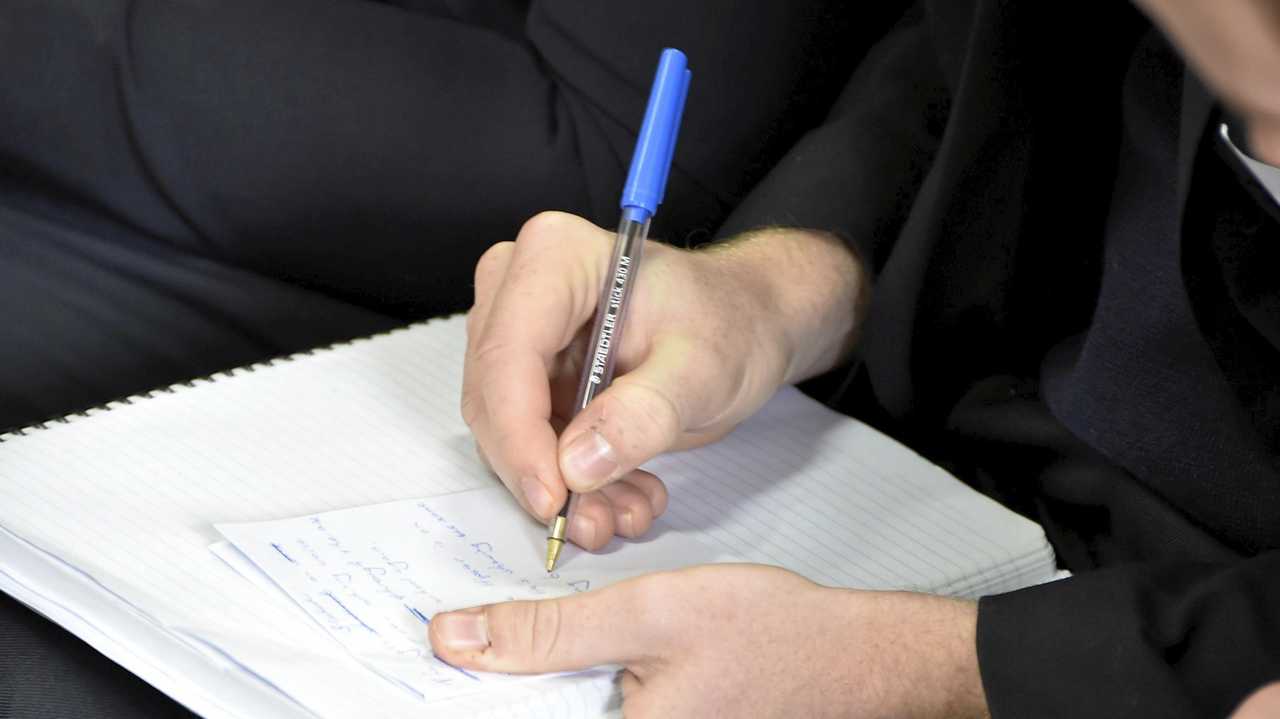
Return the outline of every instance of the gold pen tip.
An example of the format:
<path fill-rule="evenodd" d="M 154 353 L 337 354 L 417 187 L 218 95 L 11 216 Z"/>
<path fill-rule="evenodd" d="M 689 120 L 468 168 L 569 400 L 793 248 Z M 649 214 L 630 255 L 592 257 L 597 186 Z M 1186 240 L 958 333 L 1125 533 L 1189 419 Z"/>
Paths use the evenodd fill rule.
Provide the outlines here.
<path fill-rule="evenodd" d="M 546 561 L 546 570 L 549 574 L 554 569 L 563 546 L 563 541 L 555 538 L 548 538 L 547 542 Z"/>

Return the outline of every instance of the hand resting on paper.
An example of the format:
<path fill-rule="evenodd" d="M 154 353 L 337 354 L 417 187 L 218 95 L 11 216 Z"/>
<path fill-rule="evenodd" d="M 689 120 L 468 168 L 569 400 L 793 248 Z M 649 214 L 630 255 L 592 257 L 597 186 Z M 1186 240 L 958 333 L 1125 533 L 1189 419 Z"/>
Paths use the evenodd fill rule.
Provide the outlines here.
<path fill-rule="evenodd" d="M 721 564 L 643 576 L 595 591 L 552 600 L 512 602 L 435 615 L 428 635 L 435 654 L 449 663 L 471 669 L 519 673 L 575 670 L 603 664 L 622 664 L 623 711 L 628 718 L 732 716 L 771 717 L 978 717 L 987 715 L 975 649 L 976 607 L 972 602 L 904 592 L 873 592 L 825 588 L 780 568 Z"/>
<path fill-rule="evenodd" d="M 475 304 L 469 313 L 462 410 L 482 456 L 527 511 L 545 522 L 561 507 L 569 489 L 582 494 L 569 531 L 570 539 L 589 550 L 604 546 L 615 533 L 630 538 L 644 533 L 667 506 L 666 489 L 659 479 L 636 468 L 663 451 L 701 446 L 721 437 L 763 405 L 780 385 L 801 380 L 834 366 L 850 349 L 866 284 L 860 265 L 844 244 L 824 234 L 795 230 L 753 232 L 705 250 L 690 251 L 648 242 L 618 354 L 618 373 L 612 385 L 561 431 L 574 400 L 589 331 L 613 244 L 613 233 L 570 215 L 546 212 L 528 221 L 514 241 L 495 245 L 479 261 L 475 277 Z"/>

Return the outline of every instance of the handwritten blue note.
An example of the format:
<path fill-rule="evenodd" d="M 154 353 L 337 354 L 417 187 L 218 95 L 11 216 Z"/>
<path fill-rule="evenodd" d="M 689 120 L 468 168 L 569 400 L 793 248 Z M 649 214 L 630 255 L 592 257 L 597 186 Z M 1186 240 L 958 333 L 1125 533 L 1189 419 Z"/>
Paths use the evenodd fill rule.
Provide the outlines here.
<path fill-rule="evenodd" d="M 449 698 L 531 678 L 470 672 L 435 659 L 426 640 L 426 629 L 436 612 L 507 600 L 548 598 L 586 591 L 644 573 L 736 558 L 721 555 L 686 535 L 661 530 L 646 541 L 616 540 L 597 555 L 567 548 L 557 573 L 544 571 L 545 528 L 527 516 L 501 487 L 357 508 L 281 520 L 216 526 L 242 555 L 360 661 L 387 680 L 429 702 Z"/>

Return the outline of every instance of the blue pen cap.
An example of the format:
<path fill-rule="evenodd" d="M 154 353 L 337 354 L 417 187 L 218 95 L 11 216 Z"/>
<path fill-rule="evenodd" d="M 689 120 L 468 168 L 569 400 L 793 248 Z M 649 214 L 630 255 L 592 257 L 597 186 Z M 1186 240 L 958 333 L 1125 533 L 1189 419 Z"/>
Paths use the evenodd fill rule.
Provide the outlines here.
<path fill-rule="evenodd" d="M 620 204 L 623 209 L 643 215 L 634 219 L 648 219 L 662 202 L 677 139 L 681 119 L 691 77 L 686 57 L 681 51 L 667 47 L 661 54 L 642 124 L 638 137 Z"/>

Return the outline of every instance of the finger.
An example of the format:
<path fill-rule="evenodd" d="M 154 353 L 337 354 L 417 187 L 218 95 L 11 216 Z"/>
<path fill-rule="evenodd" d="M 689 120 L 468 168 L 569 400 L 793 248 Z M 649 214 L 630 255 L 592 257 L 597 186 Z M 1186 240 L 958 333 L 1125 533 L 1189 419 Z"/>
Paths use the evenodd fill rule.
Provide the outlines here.
<path fill-rule="evenodd" d="M 614 518 L 615 514 L 607 497 L 598 492 L 575 495 L 574 505 L 571 509 L 568 532 L 568 539 L 579 546 L 591 551 L 597 550 L 605 546 L 613 536 L 615 531 Z"/>
<path fill-rule="evenodd" d="M 526 511 L 546 522 L 560 507 L 567 496 L 559 481 L 550 485 L 540 480 L 537 469 L 514 468 L 509 464 L 500 466 L 491 459 L 479 437 L 491 436 L 483 393 L 468 389 L 469 383 L 464 380 L 462 408 L 463 416 L 475 436 L 474 446 L 477 457 L 486 469 L 498 477 Z M 550 436 L 536 428 L 526 435 L 526 444 L 539 441 L 543 447 L 541 451 L 545 461 L 546 447 L 554 447 L 555 439 L 562 427 L 553 422 Z M 544 467 L 542 476 L 554 476 L 556 470 Z M 537 457 L 538 450 L 530 449 L 527 456 Z"/>
<path fill-rule="evenodd" d="M 657 477 L 642 470 L 637 470 L 613 485 L 608 486 L 600 491 L 575 495 L 575 503 L 570 515 L 568 537 L 570 541 L 590 551 L 601 549 L 608 543 L 614 534 L 632 538 L 640 536 L 651 528 L 652 520 L 664 512 L 667 504 L 667 490 Z M 619 488 L 608 492 L 615 486 Z"/>
<path fill-rule="evenodd" d="M 474 299 L 472 308 L 468 311 L 467 322 L 468 346 L 479 335 L 497 292 L 505 276 L 515 249 L 515 242 L 500 242 L 490 247 L 478 260 L 474 274 Z"/>
<path fill-rule="evenodd" d="M 579 333 L 557 357 L 554 365 L 551 379 L 553 411 L 558 416 L 570 418 L 576 413 L 577 394 L 582 377 L 582 370 L 587 358 L 587 331 Z"/>
<path fill-rule="evenodd" d="M 474 431 L 487 425 L 487 412 L 485 398 L 479 388 L 484 384 L 475 378 L 474 347 L 479 343 L 495 296 L 502 283 L 514 252 L 515 242 L 500 242 L 490 247 L 479 259 L 474 274 L 475 300 L 466 317 L 467 345 L 461 408 L 463 417 Z M 501 478 L 524 509 L 540 517 L 552 511 L 543 505 L 554 504 L 554 499 L 539 498 L 536 509 L 531 503 L 523 490 L 512 481 L 511 471 L 500 472 L 489 458 L 478 438 L 474 443 L 476 455 L 487 470 Z M 479 435 L 485 434 L 481 428 Z"/>
<path fill-rule="evenodd" d="M 655 593 L 642 583 L 656 577 L 646 577 L 617 584 L 604 589 L 551 600 L 508 602 L 435 615 L 430 623 L 428 637 L 435 654 L 445 661 L 458 666 L 487 671 L 518 673 L 535 673 L 578 670 L 604 664 L 627 664 L 660 654 L 667 633 L 650 626 L 643 611 L 644 597 Z"/>
<path fill-rule="evenodd" d="M 496 293 L 506 275 L 514 249 L 514 242 L 500 242 L 490 247 L 479 259 L 474 274 L 474 301 L 466 316 L 466 356 L 471 357 L 473 347 L 481 336 Z M 464 406 L 467 400 L 467 386 L 464 380 L 463 396 Z"/>
<path fill-rule="evenodd" d="M 621 481 L 630 484 L 635 487 L 645 495 L 649 503 L 654 518 L 660 517 L 666 510 L 668 503 L 668 491 L 661 479 L 646 470 L 635 470 L 624 476 Z"/>
<path fill-rule="evenodd" d="M 560 439 L 559 469 L 566 485 L 575 492 L 591 491 L 618 479 L 659 454 L 672 448 L 692 422 L 704 422 L 715 414 L 713 407 L 729 405 L 729 398 L 720 399 L 722 382 L 690 359 L 690 352 L 683 342 L 655 342 L 647 359 L 636 368 L 618 378 L 571 421 Z"/>
<path fill-rule="evenodd" d="M 507 386 L 508 394 L 497 393 L 485 376 L 493 373 L 482 365 L 489 361 L 482 355 L 470 355 L 464 369 L 463 416 L 471 430 L 479 449 L 491 468 L 527 511 L 544 521 L 549 520 L 564 502 L 567 496 L 556 463 L 557 436 L 549 422 L 549 403 L 547 380 L 537 359 L 513 353 L 511 360 L 506 363 L 506 373 L 522 378 L 522 386 Z"/>
<path fill-rule="evenodd" d="M 617 535 L 629 538 L 639 537 L 650 529 L 653 519 L 653 509 L 647 496 L 639 489 L 624 479 L 605 486 L 599 492 L 607 498 L 612 510 L 614 530 Z"/>
<path fill-rule="evenodd" d="M 569 345 L 579 331 L 593 316 L 611 241 L 611 234 L 577 217 L 561 213 L 543 213 L 529 220 L 521 230 L 500 285 L 494 295 L 486 332 L 506 342 L 516 342 L 540 353 L 549 367 L 556 354 Z"/>
<path fill-rule="evenodd" d="M 604 239 L 601 252 L 607 252 L 607 233 L 575 217 L 542 215 L 525 224 L 482 322 L 475 320 L 476 334 L 469 343 L 464 370 L 463 410 L 465 419 L 496 473 L 527 509 L 545 521 L 558 510 L 566 495 L 558 469 L 555 434 L 550 425 L 551 407 L 548 375 L 557 353 L 572 339 L 573 332 L 590 318 L 599 284 L 596 276 L 600 272 L 581 250 L 583 244 Z M 480 301 L 482 313 L 487 301 Z"/>

